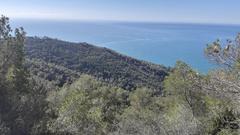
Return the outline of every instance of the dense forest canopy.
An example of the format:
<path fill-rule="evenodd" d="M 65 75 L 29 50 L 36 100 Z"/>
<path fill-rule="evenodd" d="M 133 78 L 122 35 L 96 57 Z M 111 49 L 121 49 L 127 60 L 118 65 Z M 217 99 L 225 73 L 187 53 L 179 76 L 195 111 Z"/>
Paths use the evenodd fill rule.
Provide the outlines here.
<path fill-rule="evenodd" d="M 176 62 L 176 65 L 171 70 L 162 66 L 137 60 L 117 53 L 108 49 L 96 47 L 85 43 L 71 43 L 49 38 L 27 37 L 23 28 L 12 30 L 9 24 L 9 18 L 2 16 L 0 20 L 0 135 L 83 135 L 148 135 L 240 135 L 240 60 L 240 35 L 238 35 L 234 41 L 227 41 L 225 46 L 219 40 L 207 46 L 204 53 L 211 61 L 219 64 L 219 68 L 213 70 L 207 74 L 200 74 L 185 63 L 180 61 Z"/>
<path fill-rule="evenodd" d="M 47 80 L 51 81 L 55 81 L 58 86 L 62 86 L 66 83 L 71 83 L 75 80 L 80 77 L 81 74 L 88 74 L 97 78 L 102 81 L 113 84 L 120 87 L 129 90 L 133 90 L 137 88 L 135 87 L 147 86 L 159 91 L 162 89 L 162 82 L 164 78 L 168 73 L 168 69 L 166 67 L 134 59 L 130 57 L 122 55 L 111 50 L 106 48 L 97 47 L 86 43 L 72 43 L 46 37 L 42 38 L 34 37 L 30 37 L 26 39 L 26 52 L 27 62 L 31 72 L 36 75 L 40 76 Z"/>

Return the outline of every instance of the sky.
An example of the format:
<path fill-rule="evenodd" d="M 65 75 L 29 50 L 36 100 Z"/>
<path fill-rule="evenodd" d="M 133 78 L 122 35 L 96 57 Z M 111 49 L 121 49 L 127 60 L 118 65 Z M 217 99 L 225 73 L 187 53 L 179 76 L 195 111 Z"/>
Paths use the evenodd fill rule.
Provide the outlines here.
<path fill-rule="evenodd" d="M 11 18 L 38 19 L 65 20 L 98 20 L 103 21 L 107 20 L 112 21 L 127 21 L 158 22 L 168 22 L 197 23 L 232 24 L 240 24 L 240 0 L 0 0 L 0 13 Z"/>

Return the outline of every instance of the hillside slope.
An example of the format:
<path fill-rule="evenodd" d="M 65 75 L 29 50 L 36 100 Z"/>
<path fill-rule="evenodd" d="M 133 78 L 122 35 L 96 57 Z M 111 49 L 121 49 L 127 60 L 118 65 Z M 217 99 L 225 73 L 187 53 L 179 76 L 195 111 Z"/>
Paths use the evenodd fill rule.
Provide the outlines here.
<path fill-rule="evenodd" d="M 168 73 L 168 69 L 165 67 L 143 61 L 137 60 L 133 58 L 122 55 L 111 50 L 106 48 L 98 47 L 85 43 L 75 43 L 67 42 L 55 39 L 47 38 L 29 37 L 26 41 L 26 45 L 25 47 L 27 60 L 27 64 L 33 74 L 50 81 L 54 81 L 56 85 L 61 86 L 66 83 L 71 83 L 75 80 L 80 77 L 81 74 L 88 74 L 94 76 L 100 80 L 123 88 L 129 90 L 135 89 L 137 87 L 147 87 L 151 88 L 155 90 L 160 90 L 162 86 L 162 82 L 164 78 Z"/>

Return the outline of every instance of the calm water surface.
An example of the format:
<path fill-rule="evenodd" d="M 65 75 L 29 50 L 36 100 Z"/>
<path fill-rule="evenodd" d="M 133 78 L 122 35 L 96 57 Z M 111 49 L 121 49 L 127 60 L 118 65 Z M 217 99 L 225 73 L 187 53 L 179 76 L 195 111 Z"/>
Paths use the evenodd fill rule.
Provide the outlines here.
<path fill-rule="evenodd" d="M 178 59 L 184 61 L 200 72 L 206 72 L 214 67 L 205 57 L 203 51 L 207 43 L 220 39 L 224 41 L 227 39 L 234 39 L 238 32 L 240 32 L 240 26 L 226 25 L 215 25 L 181 24 L 144 23 L 134 23 L 112 22 L 76 22 L 60 21 L 26 20 L 12 20 L 13 27 L 23 26 L 27 32 L 29 36 L 47 36 L 64 40 L 78 42 L 87 42 L 95 45 L 109 48 L 126 55 L 143 60 L 172 67 Z"/>

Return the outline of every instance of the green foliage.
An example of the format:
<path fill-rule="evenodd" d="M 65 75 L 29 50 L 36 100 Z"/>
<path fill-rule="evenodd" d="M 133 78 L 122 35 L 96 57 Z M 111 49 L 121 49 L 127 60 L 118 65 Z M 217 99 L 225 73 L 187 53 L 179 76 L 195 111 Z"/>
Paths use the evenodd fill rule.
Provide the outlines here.
<path fill-rule="evenodd" d="M 239 53 L 240 47 L 240 33 L 236 36 L 235 40 L 227 40 L 227 42 L 225 43 L 223 43 L 219 40 L 216 41 L 210 44 L 208 44 L 205 50 L 205 53 L 208 58 L 212 61 L 225 67 L 230 68 L 234 68 L 240 61 L 240 57 Z"/>
<path fill-rule="evenodd" d="M 214 134 L 231 127 L 225 126 L 232 122 L 228 121 L 223 121 L 229 116 L 237 119 L 235 115 L 230 116 L 228 112 L 232 105 L 229 99 L 223 98 L 219 98 L 218 95 L 213 93 L 214 92 L 208 93 L 210 89 L 214 89 L 207 86 L 212 84 L 212 82 L 209 83 L 209 79 L 215 74 L 210 74 L 207 76 L 200 75 L 194 71 L 188 66 L 184 63 L 178 61 L 171 74 L 165 79 L 164 84 L 164 90 L 168 100 L 164 105 L 166 106 L 164 110 L 167 117 L 169 121 L 178 122 L 183 120 L 180 112 L 184 112 L 185 114 L 189 114 L 189 118 L 191 116 L 198 128 L 200 127 L 200 134 Z M 225 76 L 222 72 L 221 77 Z M 171 98 L 173 101 L 169 101 Z M 230 76 L 227 77 L 231 78 Z M 187 122 L 190 123 L 190 121 Z"/>
<path fill-rule="evenodd" d="M 9 18 L 2 16 L 0 19 L 0 87 L 1 98 L 0 109 L 0 115 L 2 115 L 3 122 L 5 122 L 8 127 L 6 127 L 10 130 L 11 134 L 23 134 L 26 132 L 26 128 L 22 128 L 25 126 L 22 121 L 23 121 L 21 114 L 22 104 L 23 98 L 27 91 L 28 82 L 27 77 L 27 72 L 24 67 L 23 64 L 24 59 L 23 48 L 25 36 L 25 32 L 22 28 L 16 29 L 14 33 L 12 33 L 12 30 L 9 24 Z"/>
<path fill-rule="evenodd" d="M 140 88 L 130 93 L 129 99 L 130 101 L 130 106 L 124 110 L 124 112 L 120 117 L 120 121 L 118 125 L 117 131 L 114 132 L 114 134 L 142 134 L 142 135 L 147 134 L 159 134 L 161 130 L 162 127 L 161 127 L 163 120 L 161 116 L 161 110 L 162 108 L 160 103 L 158 103 L 160 99 L 161 98 L 153 96 L 153 92 L 151 90 L 144 88 Z"/>
<path fill-rule="evenodd" d="M 132 105 L 135 108 L 144 108 L 148 106 L 149 106 L 149 103 L 150 105 L 153 99 L 152 98 L 153 93 L 150 91 L 149 90 L 149 89 L 144 88 L 142 89 L 138 89 L 131 93 L 129 98 L 130 100 L 131 107 Z"/>
<path fill-rule="evenodd" d="M 240 126 L 240 118 L 239 95 L 240 91 L 239 54 L 240 36 L 239 34 L 234 42 L 228 41 L 225 49 L 219 40 L 207 46 L 205 52 L 208 57 L 219 64 L 224 65 L 222 69 L 214 70 L 206 75 L 202 75 L 193 70 L 192 68 L 183 62 L 178 61 L 169 74 L 168 73 L 169 69 L 156 65 L 124 56 L 105 48 L 100 48 L 84 43 L 76 44 L 48 38 L 28 38 L 24 49 L 25 33 L 22 28 L 17 29 L 13 32 L 9 24 L 9 19 L 5 17 L 1 17 L 0 22 L 0 135 L 80 135 L 78 134 L 97 135 L 170 135 L 235 135 L 239 134 Z M 26 49 L 27 60 L 25 60 L 24 52 Z"/>
<path fill-rule="evenodd" d="M 57 129 L 63 132 L 69 133 L 82 134 L 105 134 L 109 131 L 114 130 L 114 124 L 118 121 L 117 117 L 121 114 L 123 110 L 127 105 L 127 92 L 121 89 L 114 87 L 112 87 L 100 82 L 89 76 L 82 76 L 81 78 L 69 87 L 64 88 L 60 91 L 59 98 L 58 106 L 57 108 L 59 115 L 58 119 L 54 122 L 53 129 Z"/>
<path fill-rule="evenodd" d="M 46 94 L 49 89 L 45 87 L 46 83 L 42 84 L 35 78 L 30 77 L 26 68 L 24 65 L 25 63 L 24 48 L 25 34 L 23 28 L 18 28 L 13 32 L 9 24 L 9 18 L 2 16 L 0 19 L 0 134 L 7 135 L 16 135 L 41 134 L 41 131 L 33 133 L 33 127 L 39 124 L 41 120 L 45 117 L 45 111 L 47 107 L 47 103 L 45 102 Z"/>
<path fill-rule="evenodd" d="M 185 94 L 184 91 L 190 91 L 191 87 L 193 84 L 195 80 L 198 76 L 198 74 L 194 71 L 186 64 L 182 62 L 178 61 L 175 66 L 172 73 L 168 76 L 166 78 L 164 81 L 164 91 L 168 94 L 181 95 Z"/>
<path fill-rule="evenodd" d="M 28 66 L 31 70 L 34 75 L 41 73 L 41 77 L 48 80 L 52 81 L 56 81 L 58 86 L 64 86 L 62 85 L 69 82 L 71 83 L 79 78 L 81 74 L 87 74 L 93 76 L 102 81 L 108 83 L 114 84 L 114 85 L 125 89 L 130 90 L 136 89 L 136 87 L 142 87 L 146 86 L 151 88 L 159 92 L 162 88 L 162 82 L 164 78 L 168 73 L 168 69 L 163 66 L 157 65 L 150 63 L 134 59 L 120 54 L 106 48 L 102 48 L 98 47 L 85 43 L 75 43 L 65 42 L 60 40 L 48 38 L 43 38 L 31 37 L 26 39 L 26 53 L 28 60 Z M 74 74 L 69 74 L 72 72 Z"/>

